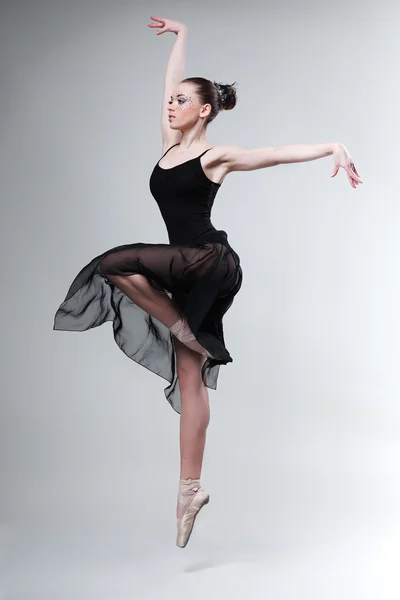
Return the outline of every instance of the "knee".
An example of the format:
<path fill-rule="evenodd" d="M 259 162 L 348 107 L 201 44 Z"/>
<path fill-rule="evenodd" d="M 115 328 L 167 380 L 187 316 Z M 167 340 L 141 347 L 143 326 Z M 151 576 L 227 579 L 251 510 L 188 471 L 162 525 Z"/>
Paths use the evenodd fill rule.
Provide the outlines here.
<path fill-rule="evenodd" d="M 108 279 L 117 285 L 125 284 L 125 285 L 129 284 L 139 290 L 144 287 L 147 281 L 145 276 L 140 274 L 125 275 L 115 274 L 106 274 L 107 278 Z"/>
<path fill-rule="evenodd" d="M 141 274 L 134 274 L 126 276 L 126 280 L 134 287 L 137 292 L 141 292 L 147 295 L 154 292 L 154 290 L 161 292 L 165 292 L 164 286 L 161 285 L 157 282 L 150 276 L 146 276 Z"/>
<path fill-rule="evenodd" d="M 203 388 L 204 388 L 204 384 L 202 380 L 201 373 L 199 368 L 187 368 L 182 366 L 177 369 L 178 377 L 181 393 L 196 394 L 200 393 Z"/>
<path fill-rule="evenodd" d="M 144 275 L 140 274 L 134 274 L 127 276 L 127 280 L 138 290 L 140 290 L 149 286 L 148 280 L 147 279 Z"/>
<path fill-rule="evenodd" d="M 181 392 L 194 393 L 199 393 L 205 386 L 201 375 L 202 367 L 206 359 L 204 356 L 187 348 L 183 343 L 176 339 L 174 341 L 177 352 L 177 373 Z"/>
<path fill-rule="evenodd" d="M 117 284 L 121 282 L 124 278 L 123 276 L 119 275 L 104 273 L 103 273 L 104 275 L 107 279 L 115 284 Z"/>

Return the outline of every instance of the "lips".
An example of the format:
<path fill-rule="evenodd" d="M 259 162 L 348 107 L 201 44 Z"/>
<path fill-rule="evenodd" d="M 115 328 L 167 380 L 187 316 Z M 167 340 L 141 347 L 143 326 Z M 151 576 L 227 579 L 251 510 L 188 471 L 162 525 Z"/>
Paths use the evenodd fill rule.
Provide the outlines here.
<path fill-rule="evenodd" d="M 172 119 L 176 117 L 172 115 L 169 115 L 169 119 Z"/>

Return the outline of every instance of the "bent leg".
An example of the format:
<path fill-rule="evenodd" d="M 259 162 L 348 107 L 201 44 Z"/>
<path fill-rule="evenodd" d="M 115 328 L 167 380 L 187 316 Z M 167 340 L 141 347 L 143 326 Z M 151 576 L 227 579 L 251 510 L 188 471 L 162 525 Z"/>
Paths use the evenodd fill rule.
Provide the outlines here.
<path fill-rule="evenodd" d="M 206 244 L 194 247 L 182 246 L 174 246 L 167 244 L 148 244 L 140 243 L 113 250 L 105 254 L 99 265 L 99 272 L 107 277 L 111 275 L 118 275 L 125 276 L 137 274 L 143 275 L 160 290 L 166 290 L 173 293 L 177 290 L 183 293 L 188 293 L 198 281 L 203 280 L 211 281 L 217 290 L 223 294 L 231 287 L 233 279 L 236 275 L 236 266 L 232 256 L 228 249 L 220 244 Z"/>
<path fill-rule="evenodd" d="M 164 291 L 154 288 L 143 275 L 135 275 L 125 276 L 108 274 L 107 278 L 126 295 L 141 308 L 169 328 L 180 318 L 181 314 L 179 307 Z"/>
<path fill-rule="evenodd" d="M 181 340 L 183 344 L 201 355 L 210 356 L 206 349 L 198 343 L 191 331 L 186 319 L 182 314 L 178 306 L 164 291 L 154 288 L 149 282 L 145 276 L 136 274 L 127 276 L 115 275 L 108 274 L 107 277 L 127 296 L 136 304 L 150 315 L 165 325 L 171 332 L 175 336 Z"/>

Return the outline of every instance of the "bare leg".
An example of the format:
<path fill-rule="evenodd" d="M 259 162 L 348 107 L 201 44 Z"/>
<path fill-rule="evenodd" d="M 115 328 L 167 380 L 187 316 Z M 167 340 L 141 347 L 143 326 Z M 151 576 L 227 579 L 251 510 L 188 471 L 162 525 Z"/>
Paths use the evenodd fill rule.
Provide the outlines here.
<path fill-rule="evenodd" d="M 132 300 L 136 304 L 150 315 L 158 320 L 170 329 L 182 316 L 178 306 L 164 291 L 158 290 L 151 285 L 145 276 L 137 274 L 126 276 L 106 274 L 107 278 L 111 281 Z M 197 353 L 203 354 L 205 350 L 195 339 L 187 344 Z"/>
<path fill-rule="evenodd" d="M 191 535 L 196 517 L 203 506 L 209 502 L 209 495 L 202 487 L 200 481 L 206 437 L 206 431 L 209 421 L 209 409 L 208 390 L 199 380 L 199 371 L 198 367 L 180 378 L 180 384 L 182 404 L 181 411 L 180 443 L 181 449 L 181 477 L 179 481 L 179 488 L 177 502 L 177 536 L 176 543 L 178 547 L 184 548 L 187 544 Z M 183 346 L 186 351 L 195 353 Z M 197 354 L 196 359 L 199 357 L 204 358 Z"/>
<path fill-rule="evenodd" d="M 181 453 L 180 478 L 185 479 L 198 479 L 201 473 L 206 436 L 206 431 L 210 418 L 208 391 L 201 378 L 201 368 L 205 360 L 204 356 L 188 347 L 177 339 L 173 338 L 176 350 L 178 379 L 181 393 L 180 447 Z M 117 287 L 143 309 L 168 327 L 175 323 L 180 315 L 179 307 L 163 291 L 154 289 L 143 275 L 122 276 L 107 275 L 107 278 L 113 281 Z M 200 350 L 203 351 L 202 345 L 198 344 Z"/>
<path fill-rule="evenodd" d="M 181 454 L 180 465 L 180 478 L 185 479 L 199 479 L 201 475 L 206 438 L 206 431 L 210 421 L 210 412 L 208 392 L 207 388 L 202 381 L 199 368 L 199 373 L 182 377 L 182 374 L 179 375 L 179 382 L 181 394 L 180 442 L 180 450 Z M 179 343 L 178 339 L 175 343 Z"/>
<path fill-rule="evenodd" d="M 201 368 L 206 358 L 203 354 L 204 348 L 194 340 L 190 342 L 190 347 L 173 337 L 176 350 L 178 375 L 181 395 L 180 445 L 181 455 L 180 477 L 177 507 L 178 530 L 176 543 L 180 547 L 185 547 L 190 537 L 196 516 L 201 509 L 209 500 L 209 494 L 200 486 L 200 477 L 203 460 L 206 437 L 206 430 L 210 419 L 208 391 L 201 378 Z M 138 274 L 129 276 L 106 276 L 134 302 L 149 314 L 169 328 L 180 319 L 181 315 L 176 303 L 171 300 L 164 291 L 155 289 L 144 276 Z M 200 351 L 195 350 L 194 345 L 198 347 Z"/>
<path fill-rule="evenodd" d="M 180 469 L 180 478 L 185 479 L 199 479 L 201 475 L 206 438 L 206 432 L 210 419 L 210 414 L 208 392 L 207 388 L 203 383 L 201 388 L 188 388 L 181 394 L 182 402 L 180 424 L 180 450 L 181 454 Z"/>
<path fill-rule="evenodd" d="M 193 481 L 200 485 L 200 481 L 206 438 L 206 432 L 210 419 L 210 413 L 208 391 L 201 378 L 201 368 L 205 358 L 190 350 L 178 340 L 174 339 L 176 349 L 178 378 L 181 394 L 180 443 L 180 482 L 177 506 L 177 518 L 181 517 L 188 502 L 193 496 Z"/>

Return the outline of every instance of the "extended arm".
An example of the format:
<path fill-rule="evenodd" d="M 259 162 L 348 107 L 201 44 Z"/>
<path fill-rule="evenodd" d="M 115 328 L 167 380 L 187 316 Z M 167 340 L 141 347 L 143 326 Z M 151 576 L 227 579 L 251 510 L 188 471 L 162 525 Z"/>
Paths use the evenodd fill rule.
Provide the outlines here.
<path fill-rule="evenodd" d="M 325 157 L 333 154 L 335 147 L 338 143 L 326 143 L 328 144 L 306 145 L 289 145 L 274 147 L 265 147 L 248 149 L 232 146 L 228 146 L 224 147 L 225 161 L 230 170 L 244 171 L 259 169 L 286 163 L 292 163 L 310 161 Z"/>
<path fill-rule="evenodd" d="M 175 33 L 177 37 L 171 51 L 165 73 L 162 104 L 161 127 L 163 150 L 164 151 L 172 145 L 180 142 L 182 135 L 181 131 L 171 130 L 168 119 L 168 103 L 171 98 L 172 92 L 177 85 L 184 77 L 187 30 L 186 26 L 181 23 L 167 19 L 158 18 L 152 16 L 151 18 L 157 22 L 148 25 L 149 27 L 158 28 L 157 35 L 169 31 Z"/>
<path fill-rule="evenodd" d="M 225 164 L 227 172 L 232 171 L 243 171 L 254 170 L 274 166 L 281 164 L 311 161 L 331 155 L 334 155 L 334 163 L 335 167 L 332 176 L 335 176 L 341 166 L 347 171 L 350 182 L 353 187 L 362 182 L 351 158 L 343 144 L 337 142 L 333 143 L 306 145 L 288 145 L 276 147 L 266 147 L 247 149 L 234 146 L 219 146 L 221 162 Z"/>

